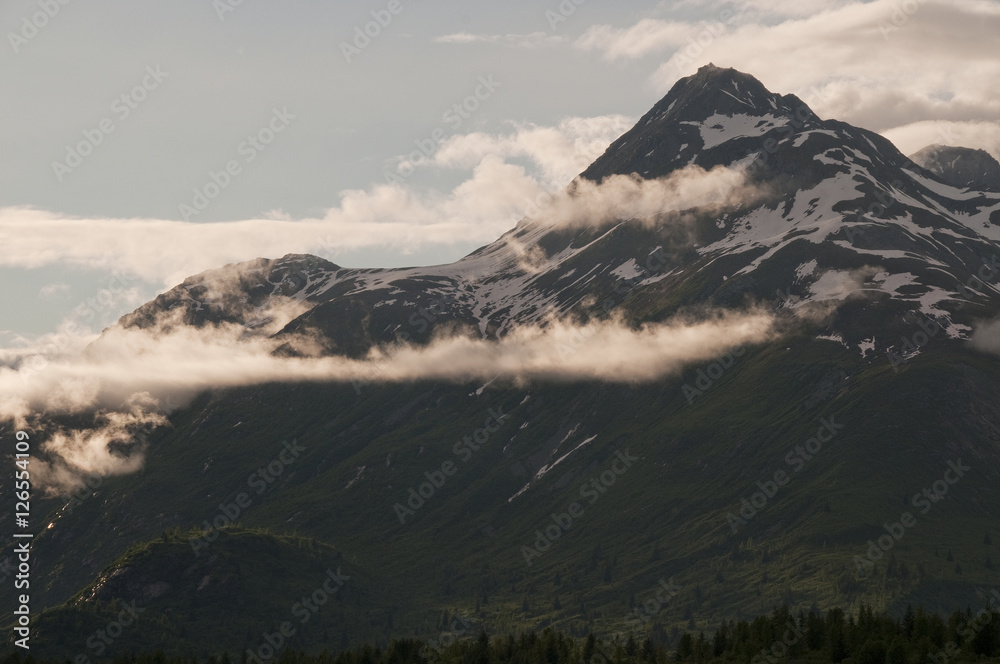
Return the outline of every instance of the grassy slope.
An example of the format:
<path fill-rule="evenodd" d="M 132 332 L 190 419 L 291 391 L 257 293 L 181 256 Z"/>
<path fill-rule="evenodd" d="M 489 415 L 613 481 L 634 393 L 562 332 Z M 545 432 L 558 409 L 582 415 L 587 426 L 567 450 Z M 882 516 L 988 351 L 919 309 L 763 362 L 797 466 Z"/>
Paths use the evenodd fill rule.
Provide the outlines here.
<path fill-rule="evenodd" d="M 379 639 L 385 636 L 384 619 L 393 607 L 393 595 L 364 569 L 346 562 L 336 548 L 310 539 L 271 535 L 265 532 L 226 528 L 203 555 L 192 558 L 186 533 L 174 532 L 134 546 L 87 587 L 64 605 L 46 612 L 35 627 L 32 652 L 37 657 L 64 657 L 84 654 L 93 659 L 160 648 L 173 653 L 206 656 L 221 649 L 239 650 L 242 643 L 256 647 L 288 621 L 296 630 L 288 642 L 293 647 L 322 645 L 332 649 L 346 647 L 349 638 Z M 307 607 L 301 600 L 315 596 L 319 602 Z M 115 622 L 125 625 L 120 634 Z"/>

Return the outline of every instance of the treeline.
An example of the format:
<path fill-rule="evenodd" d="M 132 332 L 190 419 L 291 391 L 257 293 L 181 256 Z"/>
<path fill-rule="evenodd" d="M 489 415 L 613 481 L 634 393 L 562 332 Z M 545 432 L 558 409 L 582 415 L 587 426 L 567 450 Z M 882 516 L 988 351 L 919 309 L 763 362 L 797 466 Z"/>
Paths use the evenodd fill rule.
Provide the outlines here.
<path fill-rule="evenodd" d="M 772 614 L 749 621 L 725 622 L 712 634 L 683 632 L 673 645 L 631 636 L 602 640 L 593 635 L 577 640 L 548 627 L 543 632 L 491 637 L 482 631 L 477 638 L 444 638 L 428 643 L 415 639 L 394 639 L 383 647 L 365 645 L 336 654 L 325 651 L 315 655 L 287 649 L 277 654 L 245 651 L 236 657 L 229 654 L 206 659 L 170 656 L 160 652 L 116 657 L 111 664 L 634 664 L 715 663 L 770 664 L 789 662 L 872 664 L 946 664 L 1000 662 L 1000 614 L 997 610 L 957 611 L 947 618 L 909 607 L 900 620 L 863 606 L 856 617 L 836 608 L 823 615 L 817 611 L 793 615 L 787 608 L 775 609 Z M 16 652 L 0 660 L 0 664 L 74 664 L 71 660 L 43 662 Z"/>
<path fill-rule="evenodd" d="M 759 617 L 751 621 L 730 622 L 723 625 L 712 635 L 686 633 L 681 636 L 672 657 L 673 661 L 702 663 L 712 661 L 763 664 L 797 660 L 838 663 L 848 660 L 853 664 L 947 664 L 984 659 L 1000 659 L 1000 613 L 994 610 L 954 612 L 946 621 L 939 615 L 908 607 L 903 617 L 897 620 L 885 614 L 876 614 L 870 607 L 862 606 L 857 616 L 849 616 L 839 609 L 830 610 L 825 616 L 816 611 L 793 615 L 785 608 L 776 609 L 770 616 Z"/>

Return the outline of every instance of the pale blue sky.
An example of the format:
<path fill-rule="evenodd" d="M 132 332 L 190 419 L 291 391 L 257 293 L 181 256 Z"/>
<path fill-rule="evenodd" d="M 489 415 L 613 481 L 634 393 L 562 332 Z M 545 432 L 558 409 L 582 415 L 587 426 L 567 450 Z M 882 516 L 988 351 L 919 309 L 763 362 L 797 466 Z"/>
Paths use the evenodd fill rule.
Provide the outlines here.
<path fill-rule="evenodd" d="M 642 69 L 602 64 L 599 56 L 558 48 L 520 49 L 433 43 L 435 37 L 460 32 L 509 33 L 549 32 L 573 38 L 593 23 L 625 22 L 649 8 L 649 2 L 587 2 L 552 32 L 541 2 L 448 2 L 429 0 L 401 0 L 402 12 L 348 65 L 338 43 L 353 38 L 353 28 L 371 20 L 370 11 L 384 10 L 388 2 L 328 2 L 245 0 L 220 21 L 210 0 L 139 2 L 132 0 L 72 0 L 15 55 L 6 42 L 0 50 L 0 86 L 4 89 L 0 205 L 30 204 L 58 212 L 95 216 L 178 218 L 178 204 L 207 173 L 229 159 L 245 136 L 261 127 L 276 106 L 297 115 L 288 132 L 197 220 L 238 220 L 278 207 L 295 217 L 316 214 L 336 202 L 336 191 L 364 187 L 381 179 L 384 160 L 413 149 L 412 142 L 442 124 L 442 112 L 474 91 L 478 76 L 492 73 L 503 86 L 463 129 L 497 130 L 506 119 L 552 124 L 563 116 L 643 112 L 655 99 Z M 64 156 L 66 146 L 111 113 L 111 102 L 141 81 L 146 65 L 159 66 L 169 75 L 77 170 L 58 182 L 49 165 Z M 13 0 L 0 7 L 0 25 L 6 31 L 38 8 L 36 0 Z"/>

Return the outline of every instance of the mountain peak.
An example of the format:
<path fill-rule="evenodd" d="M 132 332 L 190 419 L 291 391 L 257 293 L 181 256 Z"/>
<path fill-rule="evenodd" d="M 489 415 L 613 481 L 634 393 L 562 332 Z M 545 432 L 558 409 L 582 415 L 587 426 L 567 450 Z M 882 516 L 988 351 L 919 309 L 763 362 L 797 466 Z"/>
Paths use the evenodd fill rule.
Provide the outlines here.
<path fill-rule="evenodd" d="M 679 80 L 679 82 L 688 81 L 693 82 L 719 80 L 724 82 L 730 80 L 735 79 L 755 82 L 760 84 L 756 78 L 749 74 L 742 72 L 730 67 L 718 67 L 711 62 L 699 68 L 694 75 Z"/>
<path fill-rule="evenodd" d="M 684 116 L 684 120 L 703 120 L 713 113 L 733 114 L 751 111 L 765 112 L 776 110 L 781 96 L 773 94 L 756 78 L 732 68 L 722 68 L 710 63 L 698 69 L 694 75 L 678 80 L 668 93 L 651 111 L 663 113 L 669 108 Z"/>
<path fill-rule="evenodd" d="M 1000 192 L 1000 163 L 985 150 L 935 144 L 926 147 L 909 157 L 912 161 L 934 174 L 945 183 L 961 188 L 969 188 L 981 191 Z"/>
<path fill-rule="evenodd" d="M 703 66 L 698 69 L 694 77 L 719 77 L 734 73 L 743 76 L 748 76 L 732 68 L 727 68 L 719 67 L 710 62 L 708 64 Z"/>
<path fill-rule="evenodd" d="M 646 113 L 632 129 L 610 145 L 607 151 L 583 173 L 582 177 L 597 181 L 614 174 L 636 173 L 654 179 L 693 162 L 707 168 L 720 164 L 729 164 L 751 153 L 751 144 L 760 144 L 772 135 L 819 127 L 821 123 L 807 106 L 796 96 L 773 94 L 755 77 L 732 68 L 723 68 L 709 63 L 690 76 L 679 79 L 667 94 Z"/>

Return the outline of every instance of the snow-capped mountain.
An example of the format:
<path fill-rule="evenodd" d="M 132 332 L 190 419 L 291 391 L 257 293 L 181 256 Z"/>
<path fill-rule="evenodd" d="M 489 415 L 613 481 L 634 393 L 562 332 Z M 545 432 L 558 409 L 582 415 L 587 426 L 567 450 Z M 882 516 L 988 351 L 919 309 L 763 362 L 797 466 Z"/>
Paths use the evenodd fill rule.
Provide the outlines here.
<path fill-rule="evenodd" d="M 651 619 L 650 634 L 666 640 L 676 627 L 711 625 L 785 603 L 793 608 L 929 603 L 932 610 L 967 604 L 975 588 L 995 577 L 984 547 L 1000 513 L 1000 359 L 964 343 L 976 323 L 1000 313 L 1000 194 L 949 185 L 872 132 L 817 117 L 797 98 L 772 94 L 749 75 L 708 65 L 675 88 L 570 186 L 565 200 L 582 204 L 523 220 L 501 238 L 452 264 L 404 269 L 355 269 L 303 254 L 249 261 L 194 276 L 121 320 L 123 327 L 230 325 L 223 331 L 270 337 L 263 352 L 308 353 L 296 340 L 324 338 L 326 353 L 356 356 L 397 338 L 424 343 L 436 329 L 458 328 L 489 339 L 550 315 L 620 316 L 634 324 L 764 304 L 795 313 L 778 337 L 640 384 L 599 380 L 373 381 L 363 389 L 343 381 L 269 382 L 275 374 L 203 392 L 169 413 L 169 424 L 150 433 L 143 471 L 87 483 L 70 505 L 54 500 L 38 510 L 55 516 L 34 542 L 40 606 L 55 607 L 38 622 L 53 648 L 75 629 L 86 637 L 108 620 L 83 621 L 97 608 L 142 597 L 146 621 L 195 652 L 244 643 L 288 614 L 289 587 L 314 588 L 313 565 L 334 558 L 352 580 L 343 597 L 313 619 L 295 647 L 327 647 L 333 639 L 429 633 L 433 616 L 462 607 L 482 630 L 564 624 L 619 635 L 658 580 L 677 577 L 686 594 Z M 886 536 L 921 487 L 945 485 L 949 500 L 920 513 L 914 535 Z M 593 216 L 601 192 L 611 190 L 622 214 Z M 699 193 L 706 181 L 733 185 L 706 204 Z M 942 478 L 949 469 L 969 467 L 953 494 Z M 579 512 L 580 489 L 608 488 Z M 628 477 L 617 481 L 616 460 L 628 460 Z M 627 205 L 644 201 L 659 191 L 663 205 Z M 74 413 L 53 426 L 78 426 Z M 105 343 L 135 340 L 108 333 Z M 292 580 L 270 570 L 295 569 Z"/>
<path fill-rule="evenodd" d="M 953 339 L 968 337 L 972 314 L 981 317 L 993 310 L 989 299 L 999 291 L 994 242 L 1000 239 L 1000 194 L 954 187 L 900 153 L 890 142 L 875 133 L 833 120 L 821 120 L 797 96 L 773 94 L 750 75 L 709 65 L 674 85 L 670 92 L 584 172 L 570 190 L 619 175 L 636 175 L 647 180 L 670 178 L 696 166 L 706 171 L 722 167 L 739 171 L 750 194 L 722 205 L 663 211 L 650 220 L 618 219 L 596 224 L 556 225 L 543 214 L 525 221 L 493 243 L 450 265 L 399 269 L 347 269 L 309 255 L 254 261 L 195 276 L 121 321 L 126 325 L 144 325 L 155 312 L 183 306 L 187 321 L 232 320 L 252 326 L 261 304 L 271 294 L 300 299 L 309 308 L 278 333 L 312 331 L 326 336 L 330 352 L 359 354 L 376 344 L 402 339 L 424 341 L 441 324 L 462 326 L 486 338 L 501 335 L 512 326 L 583 309 L 594 298 L 610 297 L 614 306 L 635 290 L 645 297 L 625 308 L 646 319 L 665 318 L 682 306 L 707 305 L 731 307 L 762 300 L 793 309 L 852 302 L 851 316 L 827 320 L 828 332 L 852 348 L 881 350 L 903 315 L 915 313 L 938 321 Z M 212 286 L 221 283 L 239 286 L 235 290 Z"/>
<path fill-rule="evenodd" d="M 953 146 L 931 145 L 910 156 L 914 162 L 937 175 L 939 179 L 955 187 L 995 192 L 1000 192 L 1000 163 L 986 151 Z"/>

